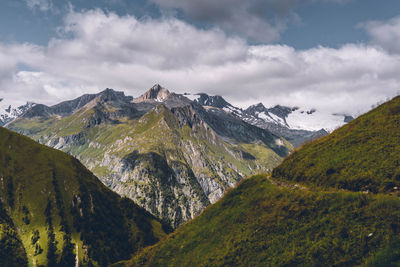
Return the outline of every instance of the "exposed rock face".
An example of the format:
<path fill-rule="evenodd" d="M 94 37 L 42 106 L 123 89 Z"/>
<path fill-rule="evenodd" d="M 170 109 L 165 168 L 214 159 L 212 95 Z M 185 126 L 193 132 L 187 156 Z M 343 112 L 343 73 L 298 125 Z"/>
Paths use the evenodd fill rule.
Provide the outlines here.
<path fill-rule="evenodd" d="M 134 102 L 138 102 L 153 101 L 162 102 L 166 100 L 170 94 L 170 93 L 167 89 L 162 87 L 158 84 L 156 84 L 145 93 L 136 99 L 135 98 Z"/>
<path fill-rule="evenodd" d="M 133 100 L 122 93 L 108 89 L 96 95 L 88 95 L 50 107 L 41 105 L 10 124 L 9 128 L 29 136 L 43 143 L 69 153 L 79 159 L 109 187 L 121 195 L 129 197 L 156 216 L 176 227 L 199 214 L 208 205 L 216 201 L 231 187 L 245 177 L 258 172 L 268 172 L 274 167 L 289 153 L 291 146 L 286 140 L 267 131 L 249 124 L 219 108 L 204 106 L 197 102 L 192 101 L 182 95 L 171 93 L 157 84 L 140 97 Z"/>
<path fill-rule="evenodd" d="M 344 120 L 344 122 L 348 123 L 349 122 L 355 119 L 351 116 L 347 115 L 345 115 Z"/>

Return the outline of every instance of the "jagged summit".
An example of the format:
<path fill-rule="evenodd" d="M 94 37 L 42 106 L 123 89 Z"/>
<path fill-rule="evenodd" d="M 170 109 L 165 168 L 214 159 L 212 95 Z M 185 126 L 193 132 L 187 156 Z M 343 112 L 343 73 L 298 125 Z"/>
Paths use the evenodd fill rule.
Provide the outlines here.
<path fill-rule="evenodd" d="M 259 102 L 259 103 L 249 106 L 250 109 L 252 107 L 257 108 L 264 108 L 266 107 L 262 104 L 264 103 Z"/>
<path fill-rule="evenodd" d="M 248 114 L 254 115 L 257 113 L 266 113 L 267 116 L 269 114 L 267 113 L 272 113 L 278 116 L 283 119 L 289 115 L 295 108 L 291 108 L 286 106 L 277 105 L 271 108 L 266 108 L 260 101 L 260 103 L 253 105 L 250 106 L 244 111 Z"/>
<path fill-rule="evenodd" d="M 256 112 L 262 112 L 267 111 L 267 109 L 260 101 L 260 103 L 253 105 L 250 106 L 246 109 L 245 110 L 246 113 L 251 114 L 255 113 Z"/>
<path fill-rule="evenodd" d="M 112 89 L 108 88 L 103 91 L 95 95 L 101 102 L 109 102 L 111 101 L 116 102 L 120 102 L 128 104 L 129 103 L 133 100 L 133 97 L 131 96 L 126 96 L 124 92 L 122 91 L 116 91 Z"/>
<path fill-rule="evenodd" d="M 198 98 L 196 100 L 199 104 L 207 106 L 217 107 L 218 108 L 222 108 L 226 107 L 231 106 L 223 97 L 219 95 L 211 96 L 207 94 L 203 93 L 200 93 Z"/>
<path fill-rule="evenodd" d="M 143 94 L 136 98 L 132 101 L 136 106 L 139 110 L 146 112 L 153 108 L 161 103 L 168 108 L 180 107 L 190 105 L 191 100 L 181 94 L 177 94 L 172 92 L 158 84 L 156 84 Z"/>
<path fill-rule="evenodd" d="M 167 89 L 158 84 L 156 84 L 145 93 L 138 97 L 139 98 L 134 99 L 134 102 L 138 103 L 139 102 L 145 102 L 150 101 L 162 102 L 166 100 L 171 94 Z"/>
<path fill-rule="evenodd" d="M 203 106 L 206 106 L 220 108 L 224 108 L 233 107 L 230 103 L 225 100 L 222 96 L 218 95 L 209 95 L 205 93 L 197 93 L 195 94 L 185 93 L 184 96 L 189 99 Z"/>

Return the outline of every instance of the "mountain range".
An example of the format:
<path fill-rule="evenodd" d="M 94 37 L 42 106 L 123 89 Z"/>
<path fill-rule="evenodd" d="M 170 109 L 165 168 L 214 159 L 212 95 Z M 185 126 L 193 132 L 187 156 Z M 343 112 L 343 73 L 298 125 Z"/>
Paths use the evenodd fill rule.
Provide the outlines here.
<path fill-rule="evenodd" d="M 219 110 L 209 110 L 181 95 L 172 93 L 157 84 L 143 95 L 135 99 L 109 88 L 98 94 L 87 95 L 49 107 L 41 104 L 37 104 L 11 123 L 7 124 L 8 128 L 31 137 L 39 142 L 67 152 L 80 160 L 109 187 L 119 194 L 129 197 L 156 216 L 169 222 L 174 228 L 199 214 L 205 207 L 219 199 L 227 189 L 232 187 L 241 179 L 256 172 L 269 172 L 292 150 L 292 145 L 284 139 L 260 128 L 250 125 L 231 115 Z"/>
<path fill-rule="evenodd" d="M 261 103 L 251 106 L 246 109 L 242 109 L 234 106 L 229 103 L 221 96 L 210 96 L 204 93 L 196 94 L 192 94 L 184 93 L 185 96 L 205 107 L 211 107 L 221 109 L 230 114 L 239 118 L 248 123 L 267 130 L 276 135 L 281 136 L 292 143 L 296 147 L 297 147 L 310 140 L 316 139 L 327 134 L 337 128 L 354 119 L 352 116 L 343 114 L 325 114 L 320 112 L 315 109 L 305 110 L 298 107 L 289 107 L 278 105 L 271 108 L 267 108 Z"/>
<path fill-rule="evenodd" d="M 176 94 L 157 84 L 137 98 L 127 96 L 122 92 L 107 89 L 97 94 L 89 94 L 51 106 L 35 104 L 5 126 L 10 129 L 33 138 L 43 144 L 59 149 L 76 157 L 106 185 L 114 191 L 133 200 L 157 217 L 169 223 L 174 228 L 195 217 L 211 203 L 215 202 L 230 188 L 244 178 L 257 173 L 270 172 L 295 147 L 304 142 L 328 134 L 325 130 L 314 131 L 294 129 L 288 122 L 292 121 L 290 115 L 298 110 L 280 106 L 268 109 L 260 104 L 244 110 L 234 107 L 220 96 Z M 303 114 L 311 119 L 317 112 L 313 111 Z"/>

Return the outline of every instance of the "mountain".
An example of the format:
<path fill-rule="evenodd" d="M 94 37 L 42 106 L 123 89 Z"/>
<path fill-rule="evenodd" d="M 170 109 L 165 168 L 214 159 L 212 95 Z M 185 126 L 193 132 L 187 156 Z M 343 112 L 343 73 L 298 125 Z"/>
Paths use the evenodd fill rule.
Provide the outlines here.
<path fill-rule="evenodd" d="M 329 135 L 309 144 L 305 145 L 302 149 L 295 152 L 282 163 L 273 173 L 274 178 L 302 183 L 308 186 L 316 186 L 326 189 L 332 188 L 356 191 L 384 192 L 396 193 L 400 185 L 400 168 L 399 164 L 400 152 L 399 134 L 400 128 L 400 96 L 392 100 L 350 122 Z"/>
<path fill-rule="evenodd" d="M 0 176 L 1 180 L 0 193 L 0 266 L 65 266 L 106 266 L 119 260 L 128 259 L 131 254 L 145 246 L 153 244 L 165 236 L 165 227 L 154 217 L 127 198 L 122 198 L 107 188 L 90 172 L 74 158 L 60 151 L 41 145 L 26 137 L 0 127 Z"/>
<path fill-rule="evenodd" d="M 205 107 L 212 107 L 220 109 L 243 120 L 248 123 L 267 130 L 276 135 L 284 138 L 297 147 L 308 141 L 313 140 L 326 135 L 336 128 L 352 120 L 353 117 L 343 114 L 324 114 L 314 109 L 306 111 L 296 107 L 292 108 L 278 105 L 271 108 L 267 108 L 261 103 L 251 106 L 244 110 L 236 107 L 227 102 L 222 96 L 211 96 L 203 93 L 197 94 L 190 94 L 186 93 L 185 96 Z"/>
<path fill-rule="evenodd" d="M 135 255 L 131 260 L 118 263 L 113 266 L 322 266 L 327 264 L 333 266 L 400 266 L 400 236 L 399 159 L 400 96 L 361 116 L 326 136 L 305 145 L 285 159 L 283 163 L 273 170 L 272 175 L 259 175 L 246 179 L 217 202 L 206 209 L 201 215 L 184 225 L 155 245 L 144 249 Z"/>
<path fill-rule="evenodd" d="M 3 126 L 18 117 L 25 113 L 26 111 L 35 105 L 35 104 L 31 102 L 27 102 L 25 105 L 17 106 L 19 107 L 14 107 L 5 100 L 2 98 L 0 98 L 0 126 Z"/>
<path fill-rule="evenodd" d="M 283 157 L 287 156 L 292 147 L 286 140 L 265 130 L 249 124 L 237 117 L 216 108 L 206 107 L 192 101 L 183 95 L 172 93 L 157 84 L 138 98 L 133 98 L 111 89 L 92 95 L 87 95 L 49 107 L 37 104 L 20 117 L 7 125 L 8 128 L 33 138 L 41 143 L 64 151 L 76 157 L 111 189 L 123 196 L 127 196 L 159 218 L 169 222 L 173 228 L 196 216 L 206 207 L 220 198 L 225 192 L 243 178 L 259 172 L 269 172 L 280 163 Z"/>

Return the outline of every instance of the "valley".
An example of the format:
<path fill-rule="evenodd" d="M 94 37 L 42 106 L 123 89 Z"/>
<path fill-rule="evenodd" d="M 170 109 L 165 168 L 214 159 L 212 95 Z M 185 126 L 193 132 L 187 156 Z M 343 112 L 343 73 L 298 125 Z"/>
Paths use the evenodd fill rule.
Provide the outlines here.
<path fill-rule="evenodd" d="M 399 151 L 398 128 L 400 98 L 396 97 L 390 101 L 363 115 L 329 135 L 309 143 L 294 152 L 272 171 L 272 175 L 257 175 L 244 180 L 215 204 L 209 207 L 198 217 L 178 229 L 162 241 L 141 251 L 129 261 L 121 262 L 113 266 L 224 266 L 258 266 L 266 264 L 273 266 L 320 266 L 328 263 L 333 266 L 397 266 L 400 262 L 399 246 L 400 244 L 399 219 L 398 163 L 395 154 Z"/>

